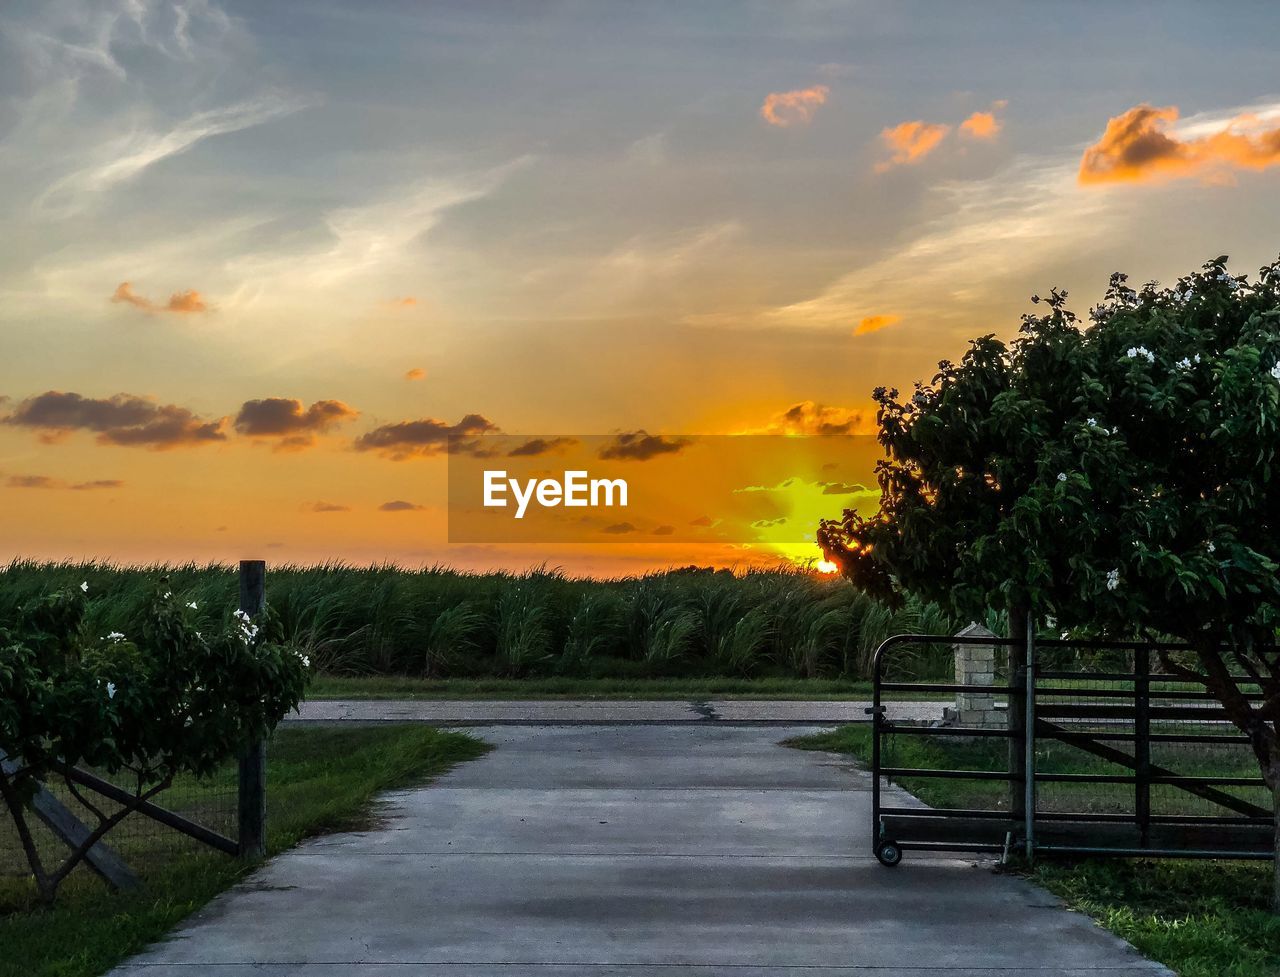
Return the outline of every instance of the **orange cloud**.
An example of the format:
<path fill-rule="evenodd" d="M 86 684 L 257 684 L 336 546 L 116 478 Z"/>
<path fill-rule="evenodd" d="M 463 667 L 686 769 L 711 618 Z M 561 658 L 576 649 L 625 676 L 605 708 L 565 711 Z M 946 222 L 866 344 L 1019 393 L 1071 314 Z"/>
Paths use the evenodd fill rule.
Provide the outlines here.
<path fill-rule="evenodd" d="M 881 138 L 892 152 L 891 158 L 877 165 L 876 172 L 883 172 L 897 165 L 909 165 L 917 163 L 934 151 L 941 143 L 950 131 L 950 126 L 939 123 L 929 123 L 919 120 L 902 122 L 896 126 L 884 129 L 881 133 Z"/>
<path fill-rule="evenodd" d="M 894 314 L 879 314 L 862 318 L 854 330 L 854 335 L 861 335 L 875 332 L 896 324 L 901 321 L 901 316 Z"/>
<path fill-rule="evenodd" d="M 416 367 L 408 370 L 404 375 L 405 379 L 412 382 L 424 379 L 427 374 L 425 369 Z"/>
<path fill-rule="evenodd" d="M 997 119 L 994 113 L 989 111 L 976 111 L 959 124 L 960 133 L 971 138 L 985 140 L 995 139 L 1002 127 L 1001 121 Z"/>
<path fill-rule="evenodd" d="M 173 293 L 165 304 L 161 305 L 135 292 L 130 282 L 126 281 L 120 283 L 110 298 L 111 302 L 117 304 L 128 304 L 149 313 L 164 312 L 183 314 L 202 313 L 208 311 L 209 307 L 199 292 L 195 290 L 186 290 Z"/>
<path fill-rule="evenodd" d="M 416 297 L 412 296 L 394 297 L 381 304 L 390 309 L 406 309 L 416 306 L 418 301 Z"/>
<path fill-rule="evenodd" d="M 1078 176 L 1081 185 L 1115 182 L 1150 182 L 1199 176 L 1208 181 L 1223 180 L 1232 168 L 1260 170 L 1280 163 L 1280 126 L 1267 127 L 1257 117 L 1246 114 L 1231 119 L 1218 131 L 1200 137 L 1182 138 L 1168 129 L 1180 116 L 1176 106 L 1158 107 L 1142 104 L 1110 119 L 1101 138 L 1083 153 Z"/>
<path fill-rule="evenodd" d="M 783 127 L 808 123 L 821 105 L 825 103 L 830 88 L 825 85 L 817 85 L 809 88 L 784 92 L 774 92 L 767 95 L 760 109 L 760 116 L 771 125 Z"/>

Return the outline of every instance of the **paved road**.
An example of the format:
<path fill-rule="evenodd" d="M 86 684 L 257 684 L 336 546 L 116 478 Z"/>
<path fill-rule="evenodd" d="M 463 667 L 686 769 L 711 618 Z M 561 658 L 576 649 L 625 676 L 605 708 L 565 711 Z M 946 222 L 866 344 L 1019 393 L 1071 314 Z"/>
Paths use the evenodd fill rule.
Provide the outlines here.
<path fill-rule="evenodd" d="M 716 721 L 741 724 L 776 725 L 827 725 L 866 721 L 870 701 L 716 700 L 694 702 L 667 700 L 535 700 L 509 701 L 475 700 L 314 700 L 303 703 L 292 721 L 335 722 L 415 721 L 450 726 L 464 726 L 590 724 L 594 725 L 707 723 Z M 944 702 L 896 702 L 885 705 L 890 719 L 927 721 L 941 718 Z"/>
<path fill-rule="evenodd" d="M 792 751 L 776 745 L 780 736 L 807 731 L 706 723 L 599 727 L 499 727 L 476 731 L 499 749 L 441 779 L 435 786 L 387 795 L 383 828 L 317 839 L 273 860 L 246 883 L 201 911 L 170 940 L 115 971 L 117 977 L 408 977 L 598 977 L 837 977 L 975 977 L 992 974 L 1044 977 L 1150 977 L 1166 972 L 1038 888 L 958 860 L 909 855 L 896 870 L 883 869 L 868 852 L 868 776 L 833 755 Z"/>

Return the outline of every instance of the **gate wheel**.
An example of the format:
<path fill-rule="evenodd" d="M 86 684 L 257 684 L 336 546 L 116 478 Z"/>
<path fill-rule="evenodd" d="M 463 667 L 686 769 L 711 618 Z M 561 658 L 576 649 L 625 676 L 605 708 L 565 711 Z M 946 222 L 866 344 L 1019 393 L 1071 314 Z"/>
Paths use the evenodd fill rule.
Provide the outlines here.
<path fill-rule="evenodd" d="M 895 867 L 901 862 L 902 856 L 902 852 L 896 842 L 890 841 L 880 842 L 875 851 L 875 855 L 882 865 L 889 867 Z"/>

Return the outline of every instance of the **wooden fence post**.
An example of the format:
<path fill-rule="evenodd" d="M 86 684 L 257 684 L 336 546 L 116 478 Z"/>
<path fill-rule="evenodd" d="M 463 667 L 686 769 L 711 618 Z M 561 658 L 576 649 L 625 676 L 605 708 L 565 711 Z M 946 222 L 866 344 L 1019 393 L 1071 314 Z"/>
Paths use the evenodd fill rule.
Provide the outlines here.
<path fill-rule="evenodd" d="M 239 761 L 238 810 L 238 844 L 240 857 L 247 859 L 262 859 L 266 851 L 266 743 L 260 740 L 246 748 Z M 260 560 L 240 561 L 239 579 L 240 597 L 240 610 L 255 618 L 265 609 L 265 562 Z"/>

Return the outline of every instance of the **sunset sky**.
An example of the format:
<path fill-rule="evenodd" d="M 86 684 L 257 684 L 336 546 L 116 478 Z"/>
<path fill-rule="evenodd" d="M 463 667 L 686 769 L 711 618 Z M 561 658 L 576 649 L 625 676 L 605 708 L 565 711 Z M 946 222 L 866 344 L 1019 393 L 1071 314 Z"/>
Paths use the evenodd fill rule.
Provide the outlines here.
<path fill-rule="evenodd" d="M 640 542 L 546 546 L 446 543 L 446 439 L 451 435 L 871 433 L 873 386 L 908 386 L 981 333 L 1013 335 L 1031 294 L 1065 286 L 1080 313 L 1099 298 L 1111 270 L 1167 281 L 1222 253 L 1243 274 L 1280 253 L 1280 83 L 1274 51 L 1280 16 L 1276 5 L 943 3 L 635 3 L 27 2 L 0 9 L 0 557 L 311 561 L 331 559 L 517 568 L 546 562 L 582 572 L 625 572 L 693 560 L 739 565 L 768 557 L 770 550 Z"/>

